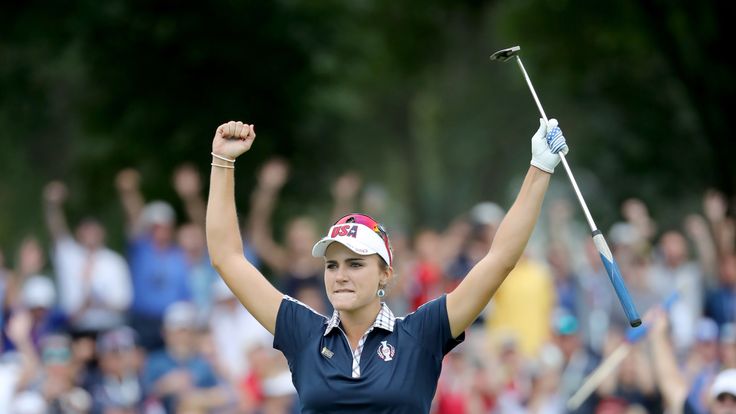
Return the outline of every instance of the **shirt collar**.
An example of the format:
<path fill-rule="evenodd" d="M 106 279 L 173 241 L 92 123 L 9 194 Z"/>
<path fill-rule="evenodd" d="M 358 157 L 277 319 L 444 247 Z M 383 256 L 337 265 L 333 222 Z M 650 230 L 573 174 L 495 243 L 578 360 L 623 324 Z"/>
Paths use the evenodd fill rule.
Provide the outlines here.
<path fill-rule="evenodd" d="M 381 302 L 381 308 L 371 328 L 380 328 L 393 333 L 396 318 L 385 302 Z M 328 319 L 326 328 L 324 334 L 324 336 L 328 335 L 332 329 L 339 326 L 340 322 L 339 312 L 335 309 L 330 319 Z"/>

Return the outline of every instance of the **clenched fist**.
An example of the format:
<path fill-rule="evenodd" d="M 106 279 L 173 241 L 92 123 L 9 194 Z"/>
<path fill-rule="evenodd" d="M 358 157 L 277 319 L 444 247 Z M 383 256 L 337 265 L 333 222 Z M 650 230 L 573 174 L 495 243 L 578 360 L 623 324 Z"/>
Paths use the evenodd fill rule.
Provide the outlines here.
<path fill-rule="evenodd" d="M 213 139 L 212 148 L 214 154 L 234 160 L 239 156 L 249 150 L 256 136 L 254 128 L 254 125 L 245 124 L 241 122 L 230 121 L 230 122 L 220 125 L 217 129 Z"/>

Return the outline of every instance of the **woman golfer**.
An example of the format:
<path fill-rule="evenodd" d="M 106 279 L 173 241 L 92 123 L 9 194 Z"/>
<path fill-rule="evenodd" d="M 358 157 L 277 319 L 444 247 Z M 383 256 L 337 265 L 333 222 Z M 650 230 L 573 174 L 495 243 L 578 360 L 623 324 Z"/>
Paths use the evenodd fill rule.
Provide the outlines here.
<path fill-rule="evenodd" d="M 428 413 L 436 388 L 443 356 L 464 339 L 464 330 L 474 321 L 520 258 L 536 222 L 551 175 L 560 159 L 558 152 L 567 153 L 565 140 L 554 119 L 547 126 L 541 119 L 539 128 L 532 138 L 532 155 L 531 164 L 517 197 L 498 229 L 489 252 L 468 274 L 455 290 L 425 304 L 404 318 L 397 318 L 381 299 L 393 274 L 391 245 L 386 231 L 371 217 L 361 214 L 350 214 L 337 221 L 313 248 L 313 256 L 324 257 L 324 280 L 326 292 L 334 310 L 331 318 L 321 315 L 275 289 L 259 271 L 245 259 L 236 214 L 234 191 L 234 164 L 237 157 L 249 150 L 256 136 L 253 125 L 231 121 L 218 127 L 212 143 L 212 166 L 206 229 L 211 261 L 224 280 L 247 309 L 274 337 L 274 347 L 283 352 L 288 361 L 303 413 Z"/>

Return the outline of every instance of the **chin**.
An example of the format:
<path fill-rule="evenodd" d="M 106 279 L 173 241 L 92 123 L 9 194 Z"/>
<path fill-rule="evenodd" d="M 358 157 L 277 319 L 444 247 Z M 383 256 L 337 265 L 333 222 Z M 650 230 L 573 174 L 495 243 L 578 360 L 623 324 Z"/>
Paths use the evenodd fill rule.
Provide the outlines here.
<path fill-rule="evenodd" d="M 350 298 L 332 297 L 330 301 L 334 309 L 340 311 L 350 311 L 358 308 L 356 298 L 352 297 Z"/>
<path fill-rule="evenodd" d="M 336 301 L 332 301 L 332 305 L 335 310 L 340 311 L 349 311 L 353 309 L 355 304 L 351 301 L 338 300 Z"/>

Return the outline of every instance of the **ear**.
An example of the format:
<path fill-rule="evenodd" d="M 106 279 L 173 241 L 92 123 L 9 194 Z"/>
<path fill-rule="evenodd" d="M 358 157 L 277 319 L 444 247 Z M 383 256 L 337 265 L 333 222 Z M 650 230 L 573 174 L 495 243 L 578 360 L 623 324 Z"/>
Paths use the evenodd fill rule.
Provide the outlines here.
<path fill-rule="evenodd" d="M 382 288 L 386 287 L 392 279 L 393 277 L 393 268 L 388 266 L 385 266 L 381 271 L 381 276 L 380 280 L 379 285 Z"/>

